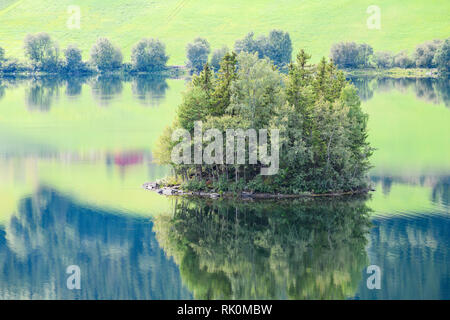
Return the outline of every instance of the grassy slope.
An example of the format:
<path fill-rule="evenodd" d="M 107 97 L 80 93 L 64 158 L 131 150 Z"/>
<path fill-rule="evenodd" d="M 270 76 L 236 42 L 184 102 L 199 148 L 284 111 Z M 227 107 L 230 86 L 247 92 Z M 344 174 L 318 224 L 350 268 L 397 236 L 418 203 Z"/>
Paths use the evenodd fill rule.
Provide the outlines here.
<path fill-rule="evenodd" d="M 434 38 L 444 38 L 450 36 L 450 26 L 448 19 L 450 12 L 450 2 L 446 0 L 425 1 L 421 0 L 379 0 L 375 3 L 381 8 L 381 30 L 368 30 L 366 24 L 368 6 L 374 4 L 372 0 L 343 0 L 335 1 L 299 0 L 246 0 L 211 1 L 207 0 L 106 0 L 100 1 L 86 0 L 0 0 L 0 46 L 6 48 L 9 55 L 21 57 L 22 53 L 22 42 L 25 34 L 43 31 L 48 32 L 59 41 L 63 48 L 70 43 L 78 43 L 87 58 L 90 47 L 98 36 L 107 36 L 122 48 L 127 60 L 134 43 L 143 37 L 157 37 L 166 42 L 171 64 L 183 64 L 185 59 L 185 44 L 198 35 L 208 38 L 214 49 L 225 44 L 232 47 L 235 40 L 253 29 L 257 34 L 264 33 L 276 27 L 290 32 L 296 50 L 302 47 L 312 53 L 315 61 L 322 55 L 328 55 L 331 44 L 337 41 L 347 40 L 364 41 L 370 44 L 377 50 L 389 50 L 398 51 L 402 49 L 412 51 L 416 44 Z M 65 26 L 68 18 L 67 7 L 73 4 L 79 5 L 82 13 L 80 30 L 70 30 Z"/>

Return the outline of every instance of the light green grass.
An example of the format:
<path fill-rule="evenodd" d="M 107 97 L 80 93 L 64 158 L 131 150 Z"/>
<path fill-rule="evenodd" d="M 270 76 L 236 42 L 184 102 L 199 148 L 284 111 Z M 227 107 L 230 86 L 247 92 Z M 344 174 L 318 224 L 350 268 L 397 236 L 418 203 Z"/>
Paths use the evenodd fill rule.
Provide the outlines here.
<path fill-rule="evenodd" d="M 214 49 L 224 45 L 233 46 L 235 40 L 252 30 L 258 34 L 266 33 L 275 27 L 289 32 L 293 41 L 294 49 L 304 48 L 313 54 L 314 61 L 329 53 L 330 46 L 335 42 L 349 40 L 369 43 L 377 50 L 386 50 L 397 51 L 405 49 L 411 52 L 418 43 L 428 40 L 450 36 L 450 2 L 446 0 L 425 1 L 421 0 L 379 0 L 375 2 L 371 0 L 350 0 L 328 1 L 306 0 L 260 0 L 256 1 L 228 0 L 215 1 L 199 0 L 106 0 L 100 1 L 86 0 L 0 0 L 0 46 L 5 48 L 10 56 L 22 57 L 23 40 L 26 34 L 45 31 L 60 42 L 61 48 L 71 43 L 78 43 L 86 59 L 91 46 L 99 36 L 106 36 L 123 49 L 127 61 L 132 47 L 142 37 L 158 37 L 167 44 L 167 50 L 170 57 L 169 63 L 179 65 L 185 63 L 185 45 L 197 36 L 207 37 Z M 366 23 L 368 16 L 366 12 L 368 6 L 375 4 L 381 8 L 381 30 L 368 30 Z M 69 5 L 78 5 L 81 9 L 81 30 L 70 30 L 65 26 L 69 16 L 67 9 Z"/>

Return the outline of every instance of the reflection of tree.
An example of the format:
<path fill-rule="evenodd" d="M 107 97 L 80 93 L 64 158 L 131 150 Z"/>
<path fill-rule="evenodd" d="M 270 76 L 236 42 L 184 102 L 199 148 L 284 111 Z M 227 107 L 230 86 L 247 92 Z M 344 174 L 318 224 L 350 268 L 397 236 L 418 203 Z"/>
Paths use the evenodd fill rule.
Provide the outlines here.
<path fill-rule="evenodd" d="M 450 77 L 446 77 L 448 78 L 440 78 L 436 80 L 436 85 L 435 87 L 437 91 L 439 98 L 444 102 L 447 107 L 450 107 Z"/>
<path fill-rule="evenodd" d="M 65 92 L 67 96 L 74 97 L 80 95 L 82 90 L 82 85 L 86 82 L 87 78 L 85 77 L 77 76 L 73 76 L 75 77 L 68 77 L 66 80 L 67 85 L 66 86 L 66 90 Z"/>
<path fill-rule="evenodd" d="M 416 79 L 415 88 L 416 97 L 427 102 L 433 103 L 435 104 L 439 103 L 439 99 L 437 93 L 436 89 L 435 91 L 434 83 L 433 79 L 426 78 L 424 79 Z"/>
<path fill-rule="evenodd" d="M 183 280 L 196 298 L 209 299 L 225 298 L 240 299 L 342 299 L 353 295 L 361 278 L 361 272 L 366 264 L 366 256 L 364 248 L 369 221 L 367 215 L 369 210 L 362 199 L 349 199 L 345 200 L 302 200 L 287 202 L 260 202 L 244 204 L 240 203 L 181 200 L 176 206 L 172 216 L 161 216 L 155 219 L 155 228 L 158 241 L 168 255 L 173 256 L 180 269 Z"/>
<path fill-rule="evenodd" d="M 111 75 L 101 75 L 96 77 L 91 80 L 91 84 L 93 96 L 99 100 L 101 105 L 107 105 L 110 100 L 114 99 L 117 95 L 121 94 L 123 88 L 122 84 L 122 80 L 119 76 Z"/>
<path fill-rule="evenodd" d="M 382 177 L 381 182 L 382 187 L 382 191 L 384 195 L 389 195 L 389 193 L 390 193 L 393 181 L 393 178 L 391 177 Z"/>
<path fill-rule="evenodd" d="M 447 177 L 441 177 L 435 185 L 434 185 L 432 193 L 432 198 L 433 202 L 442 204 L 446 209 L 450 208 L 450 176 L 445 176 Z"/>
<path fill-rule="evenodd" d="M 371 99 L 373 96 L 373 90 L 371 86 L 372 79 L 368 77 L 355 77 L 350 79 L 353 84 L 357 89 L 358 95 L 362 101 L 366 101 Z"/>
<path fill-rule="evenodd" d="M 151 221 L 85 207 L 79 205 L 49 189 L 42 189 L 30 197 L 22 200 L 17 213 L 0 233 L 0 298 L 69 299 L 77 298 L 86 299 L 173 299 L 190 298 L 190 294 L 182 287 L 178 269 L 174 263 L 166 258 L 159 246 L 152 229 L 153 225 Z M 66 267 L 73 264 L 81 267 L 81 290 L 70 291 L 66 287 Z"/>
<path fill-rule="evenodd" d="M 0 78 L 0 99 L 4 96 L 5 90 L 5 86 L 2 82 Z"/>
<path fill-rule="evenodd" d="M 26 100 L 27 104 L 31 110 L 46 111 L 50 109 L 51 105 L 55 99 L 59 97 L 59 92 L 60 80 L 56 78 L 52 77 L 42 77 L 44 78 L 35 79 L 31 80 L 30 84 L 26 90 Z"/>
<path fill-rule="evenodd" d="M 152 75 L 137 75 L 133 80 L 132 85 L 132 89 L 133 93 L 143 104 L 153 106 L 158 106 L 165 97 L 165 92 L 168 87 L 165 77 L 158 76 Z"/>

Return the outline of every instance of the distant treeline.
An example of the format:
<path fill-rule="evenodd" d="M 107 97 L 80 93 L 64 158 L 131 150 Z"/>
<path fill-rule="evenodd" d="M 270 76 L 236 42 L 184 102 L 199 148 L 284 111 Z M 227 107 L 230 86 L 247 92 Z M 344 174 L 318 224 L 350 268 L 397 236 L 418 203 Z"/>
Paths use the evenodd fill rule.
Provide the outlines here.
<path fill-rule="evenodd" d="M 360 44 L 353 42 L 343 42 L 334 44 L 331 49 L 330 57 L 336 65 L 342 68 L 356 69 L 365 68 L 375 68 L 384 69 L 396 67 L 401 68 L 438 68 L 440 72 L 450 72 L 450 38 L 443 41 L 437 39 L 423 43 L 417 46 L 411 57 L 405 49 L 396 54 L 388 51 L 380 51 L 374 52 L 373 48 L 369 45 L 364 43 Z"/>
<path fill-rule="evenodd" d="M 81 50 L 74 45 L 70 45 L 61 52 L 59 45 L 46 33 L 28 34 L 24 41 L 24 53 L 28 61 L 24 62 L 14 58 L 6 58 L 4 49 L 0 48 L 0 72 L 7 73 L 22 73 L 31 72 L 78 74 L 113 72 L 117 71 L 130 72 L 160 72 L 168 69 L 167 64 L 169 57 L 166 53 L 165 44 L 158 39 L 146 38 L 139 41 L 132 49 L 130 63 L 124 63 L 122 52 L 106 38 L 98 38 L 96 42 L 91 48 L 89 61 L 83 61 Z M 278 68 L 286 68 L 291 61 L 292 45 L 289 34 L 281 31 L 272 30 L 268 37 L 262 36 L 256 39 L 253 38 L 253 33 L 249 33 L 244 39 L 236 41 L 235 52 L 245 51 L 252 53 L 257 52 L 260 57 L 270 58 Z M 211 50 L 210 45 L 206 39 L 197 38 L 186 46 L 186 54 L 187 58 L 186 67 L 193 72 L 198 73 L 208 61 Z M 214 69 L 219 70 L 219 63 L 225 54 L 230 51 L 225 46 L 213 52 L 210 62 Z"/>
<path fill-rule="evenodd" d="M 165 45 L 160 41 L 156 39 L 146 38 L 139 41 L 132 49 L 131 63 L 123 63 L 123 56 L 120 49 L 112 44 L 107 38 L 98 38 L 96 42 L 90 49 L 90 61 L 82 61 L 82 51 L 74 45 L 70 45 L 61 52 L 58 43 L 52 39 L 48 34 L 43 32 L 41 33 L 27 35 L 24 41 L 24 51 L 28 61 L 24 63 L 14 58 L 5 58 L 4 54 L 4 50 L 0 48 L 0 70 L 4 73 L 38 72 L 51 73 L 65 73 L 69 74 L 76 73 L 80 74 L 89 73 L 118 71 L 119 70 L 129 72 L 159 72 L 167 69 L 166 64 L 169 58 L 165 51 Z"/>
<path fill-rule="evenodd" d="M 115 72 L 120 71 L 128 73 L 139 72 L 160 72 L 168 70 L 167 62 L 170 56 L 166 53 L 165 44 L 158 39 L 148 38 L 141 39 L 132 49 L 131 56 L 131 62 L 123 62 L 123 56 L 120 49 L 114 45 L 106 38 L 98 38 L 91 48 L 89 61 L 83 61 L 81 50 L 74 45 L 70 45 L 61 52 L 59 44 L 46 33 L 42 32 L 35 34 L 28 34 L 24 41 L 24 53 L 28 61 L 24 62 L 14 58 L 5 57 L 5 52 L 0 46 L 0 73 L 54 73 L 77 74 Z M 413 55 L 409 56 L 405 50 L 396 54 L 386 51 L 375 52 L 369 44 L 358 44 L 354 42 L 343 42 L 334 44 L 331 49 L 330 57 L 339 68 L 359 69 L 364 68 L 379 68 L 383 69 L 395 67 L 406 68 L 438 68 L 441 73 L 450 73 L 450 37 L 444 41 L 438 40 L 429 41 L 417 46 Z M 241 52 L 257 53 L 259 58 L 269 58 L 277 68 L 287 72 L 289 65 L 292 61 L 292 43 L 288 32 L 284 32 L 280 30 L 271 30 L 267 36 L 262 35 L 256 38 L 253 32 L 248 33 L 245 37 L 236 41 L 233 50 L 237 55 Z M 208 41 L 203 38 L 197 38 L 186 46 L 186 66 L 192 73 L 199 73 L 208 62 L 216 72 L 220 67 L 219 62 L 230 50 L 225 46 L 213 51 L 210 59 L 211 47 Z"/>

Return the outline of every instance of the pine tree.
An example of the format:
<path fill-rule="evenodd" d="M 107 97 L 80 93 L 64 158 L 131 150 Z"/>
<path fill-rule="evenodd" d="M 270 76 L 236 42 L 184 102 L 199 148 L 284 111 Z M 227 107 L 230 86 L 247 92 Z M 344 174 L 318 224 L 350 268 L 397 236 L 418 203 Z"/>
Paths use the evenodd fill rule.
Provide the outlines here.
<path fill-rule="evenodd" d="M 236 53 L 227 53 L 222 60 L 220 64 L 220 68 L 217 74 L 217 78 L 215 88 L 213 95 L 213 116 L 221 116 L 225 114 L 225 109 L 229 106 L 231 97 L 231 85 L 233 81 L 237 78 L 237 59 Z"/>

